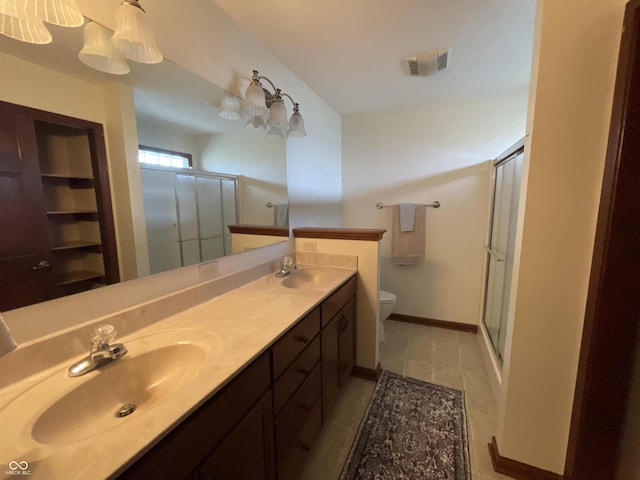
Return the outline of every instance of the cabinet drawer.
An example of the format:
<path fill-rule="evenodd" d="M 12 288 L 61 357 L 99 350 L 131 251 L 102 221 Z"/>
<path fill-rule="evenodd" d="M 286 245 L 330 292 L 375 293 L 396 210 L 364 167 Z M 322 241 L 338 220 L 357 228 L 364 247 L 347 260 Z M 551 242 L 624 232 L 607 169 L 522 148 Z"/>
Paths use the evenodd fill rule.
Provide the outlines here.
<path fill-rule="evenodd" d="M 324 328 L 331 320 L 356 293 L 356 277 L 354 276 L 323 302 L 321 308 L 322 328 Z"/>
<path fill-rule="evenodd" d="M 276 450 L 277 458 L 281 458 L 289 446 L 296 433 L 303 424 L 314 404 L 319 400 L 321 393 L 321 369 L 320 364 L 317 364 L 304 382 L 287 403 L 275 420 L 275 428 Z"/>
<path fill-rule="evenodd" d="M 291 445 L 278 465 L 278 480 L 298 480 L 301 472 L 308 459 L 308 453 L 321 430 L 321 402 L 318 400 L 309 414 L 304 424 L 291 443 Z"/>
<path fill-rule="evenodd" d="M 316 308 L 293 327 L 271 348 L 272 358 L 272 364 L 273 378 L 276 379 L 285 369 L 313 339 L 319 331 L 320 326 L 320 313 L 319 308 Z"/>
<path fill-rule="evenodd" d="M 320 359 L 321 346 L 319 334 L 312 342 L 293 362 L 281 375 L 275 383 L 273 387 L 274 409 L 275 414 L 278 414 L 289 398 L 312 370 L 315 365 Z"/>

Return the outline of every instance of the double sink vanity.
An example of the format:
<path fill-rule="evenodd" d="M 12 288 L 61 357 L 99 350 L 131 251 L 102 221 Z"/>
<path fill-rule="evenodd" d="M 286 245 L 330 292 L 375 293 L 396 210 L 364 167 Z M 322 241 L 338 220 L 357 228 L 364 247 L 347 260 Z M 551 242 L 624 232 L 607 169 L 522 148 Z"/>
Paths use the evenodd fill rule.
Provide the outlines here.
<path fill-rule="evenodd" d="M 127 349 L 126 355 L 72 378 L 67 370 L 79 357 L 0 389 L 0 465 L 9 472 L 7 465 L 27 464 L 32 478 L 62 478 L 273 479 L 286 480 L 298 478 L 315 437 L 355 362 L 356 270 L 321 266 L 301 266 L 278 279 L 273 272 L 118 339 Z"/>

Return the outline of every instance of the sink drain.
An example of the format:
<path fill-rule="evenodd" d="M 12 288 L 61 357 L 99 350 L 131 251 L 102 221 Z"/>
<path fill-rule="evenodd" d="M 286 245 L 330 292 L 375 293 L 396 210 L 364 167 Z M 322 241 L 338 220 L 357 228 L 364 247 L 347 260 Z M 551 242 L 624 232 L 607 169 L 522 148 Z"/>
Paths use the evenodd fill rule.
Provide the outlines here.
<path fill-rule="evenodd" d="M 116 413 L 116 417 L 125 417 L 131 414 L 136 410 L 137 406 L 131 403 L 127 403 L 120 407 Z"/>

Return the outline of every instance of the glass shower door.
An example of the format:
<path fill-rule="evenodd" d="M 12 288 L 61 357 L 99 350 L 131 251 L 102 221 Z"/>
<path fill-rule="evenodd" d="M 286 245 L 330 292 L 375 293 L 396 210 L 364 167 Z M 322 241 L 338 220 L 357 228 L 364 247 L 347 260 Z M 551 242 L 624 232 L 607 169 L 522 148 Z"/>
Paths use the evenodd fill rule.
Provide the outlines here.
<path fill-rule="evenodd" d="M 515 231 L 516 227 L 523 151 L 522 149 L 496 164 L 495 171 L 494 201 L 489 245 L 486 248 L 488 257 L 484 315 L 483 320 L 498 360 L 502 365 L 506 335 L 506 324 L 507 318 L 515 242 Z"/>

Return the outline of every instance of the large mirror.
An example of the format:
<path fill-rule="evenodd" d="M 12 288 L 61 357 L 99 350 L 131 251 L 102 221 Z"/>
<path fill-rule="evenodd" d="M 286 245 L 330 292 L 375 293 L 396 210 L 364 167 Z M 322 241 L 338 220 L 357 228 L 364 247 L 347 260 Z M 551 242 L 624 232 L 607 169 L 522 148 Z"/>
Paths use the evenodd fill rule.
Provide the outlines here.
<path fill-rule="evenodd" d="M 286 142 L 279 138 L 265 137 L 264 132 L 247 130 L 242 122 L 219 119 L 217 106 L 225 92 L 223 88 L 212 84 L 166 59 L 159 65 L 145 65 L 129 62 L 132 71 L 124 76 L 104 74 L 79 62 L 78 53 L 83 45 L 82 28 L 70 29 L 51 26 L 53 41 L 50 45 L 31 45 L 0 36 L 0 100 L 12 103 L 98 123 L 104 126 L 121 281 L 131 279 L 244 251 L 288 239 L 288 207 L 286 177 Z"/>

